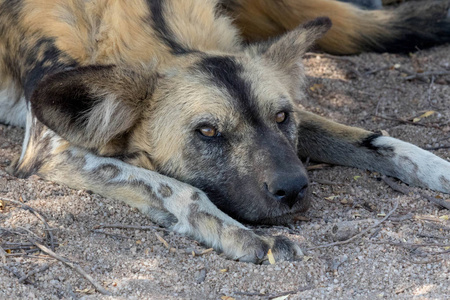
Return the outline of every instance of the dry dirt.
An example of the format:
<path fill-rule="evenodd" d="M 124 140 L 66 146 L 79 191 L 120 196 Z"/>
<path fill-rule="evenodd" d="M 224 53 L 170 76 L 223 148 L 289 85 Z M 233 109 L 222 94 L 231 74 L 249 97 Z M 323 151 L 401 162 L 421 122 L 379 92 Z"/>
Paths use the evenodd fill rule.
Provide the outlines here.
<path fill-rule="evenodd" d="M 24 202 L 43 215 L 51 228 L 57 244 L 55 252 L 77 264 L 114 295 L 109 297 L 96 292 L 86 280 L 73 270 L 41 253 L 31 251 L 29 257 L 17 250 L 7 251 L 6 261 L 0 269 L 0 299 L 196 299 L 282 299 L 287 292 L 287 299 L 374 299 L 378 298 L 423 299 L 450 299 L 450 212 L 428 202 L 420 193 L 449 200 L 449 195 L 413 188 L 407 196 L 394 191 L 373 172 L 337 166 L 309 172 L 314 183 L 312 209 L 305 215 L 311 220 L 298 222 L 290 227 L 258 227 L 269 234 L 288 236 L 304 249 L 306 255 L 302 260 L 271 265 L 256 265 L 231 261 L 213 251 L 193 258 L 192 251 L 201 252 L 204 248 L 191 239 L 161 230 L 113 229 L 93 230 L 95 226 L 103 223 L 145 226 L 153 224 L 136 210 L 116 201 L 80 190 L 75 190 L 34 177 L 25 180 L 12 177 L 5 172 L 6 167 L 21 149 L 22 129 L 0 125 L 0 196 Z M 406 80 L 406 71 L 450 71 L 450 46 L 443 46 L 411 55 L 371 54 L 342 58 L 311 55 L 304 60 L 311 80 L 307 88 L 311 98 L 304 102 L 305 108 L 340 122 L 373 130 L 384 130 L 391 135 L 423 147 L 450 146 L 450 76 L 427 76 L 432 81 Z M 4 201 L 0 214 L 0 242 L 5 250 L 20 246 L 7 244 L 13 242 L 24 243 L 29 230 L 42 238 L 45 233 L 42 222 L 29 212 Z M 381 220 L 399 202 L 391 218 L 361 237 L 347 244 L 316 249 L 311 248 L 350 237 Z M 436 111 L 432 115 L 412 124 L 398 120 L 410 120 L 428 111 Z M 18 278 L 47 265 L 48 269 L 30 276 L 20 284 Z M 450 159 L 449 147 L 432 152 L 446 159 Z M 157 237 L 157 232 L 176 250 L 169 251 Z M 21 236 L 12 234 L 9 230 L 23 232 Z"/>

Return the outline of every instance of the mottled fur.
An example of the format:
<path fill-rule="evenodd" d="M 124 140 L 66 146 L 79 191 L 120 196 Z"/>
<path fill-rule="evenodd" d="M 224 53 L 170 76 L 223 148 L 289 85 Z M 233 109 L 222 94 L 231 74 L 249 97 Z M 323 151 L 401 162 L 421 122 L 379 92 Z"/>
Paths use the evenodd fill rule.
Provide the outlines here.
<path fill-rule="evenodd" d="M 77 188 L 85 188 L 105 196 L 120 200 L 138 208 L 155 222 L 180 233 L 189 235 L 234 259 L 257 262 L 265 260 L 269 248 L 278 260 L 291 259 L 302 253 L 297 245 L 282 237 L 261 236 L 246 228 L 238 220 L 255 223 L 288 223 L 298 213 L 308 208 L 308 178 L 299 157 L 369 169 L 397 177 L 408 183 L 450 193 L 450 163 L 410 144 L 359 129 L 337 124 L 298 109 L 297 104 L 303 99 L 304 73 L 300 57 L 318 38 L 320 47 L 332 52 L 353 53 L 368 49 L 409 51 L 416 45 L 403 38 L 403 34 L 411 34 L 421 46 L 448 41 L 449 33 L 448 19 L 436 24 L 435 14 L 411 12 L 409 16 L 431 24 L 428 31 L 404 21 L 406 10 L 366 12 L 348 4 L 327 0 L 314 1 L 214 0 L 95 0 L 0 0 L 0 121 L 26 127 L 22 154 L 10 167 L 15 176 L 26 177 L 34 174 Z M 325 17 L 315 18 L 328 13 L 334 25 Z"/>

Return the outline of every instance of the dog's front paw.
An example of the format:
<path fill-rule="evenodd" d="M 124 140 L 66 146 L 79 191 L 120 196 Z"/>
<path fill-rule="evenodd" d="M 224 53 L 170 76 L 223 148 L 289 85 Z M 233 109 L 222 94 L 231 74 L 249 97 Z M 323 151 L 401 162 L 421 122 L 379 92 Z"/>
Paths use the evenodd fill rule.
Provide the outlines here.
<path fill-rule="evenodd" d="M 373 141 L 372 145 L 381 149 L 378 154 L 386 156 L 387 164 L 385 167 L 384 174 L 396 177 L 408 184 L 446 193 L 450 193 L 450 162 L 416 146 L 391 137 L 380 136 Z M 380 158 L 379 165 L 382 165 L 382 161 Z"/>
<path fill-rule="evenodd" d="M 284 236 L 271 236 L 259 235 L 250 230 L 243 229 L 239 228 L 239 229 L 229 231 L 222 241 L 222 250 L 228 258 L 244 262 L 261 263 L 270 263 L 293 260 L 303 255 L 303 254 L 299 246 Z"/>

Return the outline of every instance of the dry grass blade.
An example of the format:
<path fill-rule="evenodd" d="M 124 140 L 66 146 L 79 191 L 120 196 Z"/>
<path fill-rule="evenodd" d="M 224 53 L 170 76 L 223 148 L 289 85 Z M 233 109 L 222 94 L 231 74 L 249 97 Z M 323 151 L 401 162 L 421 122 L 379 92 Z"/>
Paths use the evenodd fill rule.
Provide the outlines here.
<path fill-rule="evenodd" d="M 214 250 L 213 248 L 209 248 L 204 250 L 200 253 L 196 255 L 204 255 L 210 253 Z"/>
<path fill-rule="evenodd" d="M 168 242 L 164 239 L 157 233 L 155 231 L 155 234 L 157 238 L 166 248 L 170 250 L 172 248 Z"/>
<path fill-rule="evenodd" d="M 62 262 L 66 265 L 74 270 L 81 275 L 86 279 L 94 286 L 96 290 L 102 294 L 107 295 L 112 295 L 111 293 L 104 288 L 98 283 L 88 274 L 79 266 L 73 263 L 67 259 L 57 254 L 47 247 L 30 238 L 28 238 L 31 243 L 32 243 L 42 251 L 55 259 L 56 259 Z"/>
<path fill-rule="evenodd" d="M 267 255 L 268 259 L 270 264 L 275 264 L 276 262 L 273 254 L 271 249 L 269 249 Z"/>

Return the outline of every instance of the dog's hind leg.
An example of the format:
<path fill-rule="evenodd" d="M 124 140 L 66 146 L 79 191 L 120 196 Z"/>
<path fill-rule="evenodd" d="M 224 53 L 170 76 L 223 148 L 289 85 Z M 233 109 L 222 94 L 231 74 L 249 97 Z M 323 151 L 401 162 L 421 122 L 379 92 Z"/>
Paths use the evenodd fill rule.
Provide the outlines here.
<path fill-rule="evenodd" d="M 383 174 L 395 177 L 411 185 L 423 187 L 442 192 L 450 193 L 450 162 L 438 157 L 431 153 L 409 143 L 403 141 L 364 130 L 335 123 L 309 112 L 299 111 L 300 124 L 299 129 L 299 156 L 304 157 L 309 157 L 313 160 L 317 161 L 366 169 L 379 172 Z"/>
<path fill-rule="evenodd" d="M 90 190 L 101 195 L 122 201 L 139 209 L 153 221 L 176 232 L 189 236 L 206 245 L 224 253 L 229 258 L 242 261 L 255 262 L 261 262 L 267 259 L 267 252 L 270 248 L 277 261 L 290 260 L 301 254 L 299 247 L 285 237 L 279 236 L 275 237 L 259 235 L 248 229 L 218 209 L 201 190 L 184 183 L 152 171 L 134 166 L 115 158 L 98 156 L 86 150 L 73 146 L 35 119 L 29 115 L 28 138 L 24 151 L 20 158 L 10 169 L 13 174 L 20 177 L 25 177 L 36 174 L 46 179 L 67 185 L 73 188 Z"/>
<path fill-rule="evenodd" d="M 408 52 L 436 45 L 450 42 L 450 19 L 448 14 L 450 5 L 448 1 L 423 1 L 416 3 L 406 3 L 393 10 L 364 10 L 352 4 L 331 0 L 285 0 L 281 1 L 263 0 L 222 0 L 222 5 L 225 9 L 234 19 L 235 24 L 247 40 L 254 41 L 275 37 L 287 31 L 295 28 L 300 24 L 318 17 L 327 16 L 332 20 L 333 25 L 331 29 L 317 44 L 325 51 L 338 54 L 352 54 L 365 51 L 388 52 Z"/>

